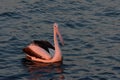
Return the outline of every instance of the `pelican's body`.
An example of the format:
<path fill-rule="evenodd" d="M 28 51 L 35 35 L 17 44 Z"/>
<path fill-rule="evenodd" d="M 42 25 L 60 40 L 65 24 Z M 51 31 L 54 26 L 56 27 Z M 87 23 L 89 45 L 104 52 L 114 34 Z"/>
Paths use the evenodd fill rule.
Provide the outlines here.
<path fill-rule="evenodd" d="M 54 33 L 54 46 L 52 46 L 52 44 L 47 41 L 42 41 L 44 40 L 38 41 L 34 41 L 29 45 L 22 50 L 28 55 L 26 55 L 27 57 L 28 58 L 33 61 L 43 62 L 46 63 L 50 63 L 62 61 L 62 55 L 59 45 L 58 41 L 57 36 L 58 35 L 62 44 L 64 45 L 64 43 L 61 35 L 58 28 L 58 25 L 55 23 L 53 27 Z"/>

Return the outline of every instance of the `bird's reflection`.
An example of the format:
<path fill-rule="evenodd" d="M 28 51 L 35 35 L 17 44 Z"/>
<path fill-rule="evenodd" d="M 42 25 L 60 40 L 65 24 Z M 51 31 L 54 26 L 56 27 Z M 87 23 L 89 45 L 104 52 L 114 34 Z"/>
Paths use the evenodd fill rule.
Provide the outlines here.
<path fill-rule="evenodd" d="M 22 59 L 22 62 L 25 68 L 27 68 L 27 69 L 30 74 L 30 80 L 37 80 L 41 79 L 46 80 L 64 80 L 63 70 L 62 66 L 62 62 L 53 63 L 49 64 L 44 63 L 32 62 L 26 59 Z"/>

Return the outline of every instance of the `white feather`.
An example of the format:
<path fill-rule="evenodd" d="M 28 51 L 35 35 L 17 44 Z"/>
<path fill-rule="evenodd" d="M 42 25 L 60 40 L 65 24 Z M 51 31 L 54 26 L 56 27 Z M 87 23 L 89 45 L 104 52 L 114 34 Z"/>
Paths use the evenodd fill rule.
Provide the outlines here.
<path fill-rule="evenodd" d="M 54 50 L 50 48 L 48 48 L 49 50 L 50 55 L 53 57 L 54 55 L 55 50 Z"/>

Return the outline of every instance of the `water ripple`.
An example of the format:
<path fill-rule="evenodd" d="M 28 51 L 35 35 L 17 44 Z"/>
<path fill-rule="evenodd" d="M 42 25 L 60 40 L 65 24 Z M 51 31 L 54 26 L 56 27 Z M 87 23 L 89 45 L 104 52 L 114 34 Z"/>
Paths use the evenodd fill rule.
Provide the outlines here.
<path fill-rule="evenodd" d="M 10 80 L 8 79 L 16 80 L 28 80 L 32 79 L 45 80 L 120 80 L 120 67 L 119 63 L 120 61 L 119 57 L 120 49 L 119 50 L 120 42 L 120 9 L 119 0 L 63 0 L 18 0 L 20 1 L 14 0 L 2 0 L 0 3 L 0 57 L 0 62 L 0 80 Z M 63 63 L 61 66 L 49 65 L 36 64 L 26 63 L 21 62 L 21 59 L 25 57 L 25 55 L 22 51 L 22 48 L 26 46 L 33 40 L 39 40 L 44 39 L 53 42 L 53 38 L 52 25 L 54 22 L 58 22 L 62 34 L 65 41 L 65 46 L 62 47 L 60 46 L 63 53 Z"/>
<path fill-rule="evenodd" d="M 119 71 L 120 69 L 120 67 L 113 67 L 112 70 L 114 70 Z"/>
<path fill-rule="evenodd" d="M 22 17 L 19 13 L 11 12 L 3 12 L 5 13 L 1 13 L 0 16 L 1 17 L 6 17 L 16 19 L 20 19 Z"/>

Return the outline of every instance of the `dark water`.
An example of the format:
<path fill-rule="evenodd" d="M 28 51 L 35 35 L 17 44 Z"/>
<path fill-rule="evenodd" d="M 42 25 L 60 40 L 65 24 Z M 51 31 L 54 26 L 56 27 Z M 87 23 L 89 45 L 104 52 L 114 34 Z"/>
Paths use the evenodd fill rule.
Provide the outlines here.
<path fill-rule="evenodd" d="M 120 80 L 120 0 L 0 0 L 0 80 Z M 62 65 L 56 64 L 32 64 L 28 62 L 24 62 L 23 58 L 25 57 L 24 53 L 22 52 L 22 48 L 29 44 L 33 40 L 39 40 L 43 39 L 48 41 L 53 42 L 53 37 L 52 26 L 54 22 L 58 23 L 64 39 L 65 41 L 65 46 L 61 47 L 64 57 Z"/>

